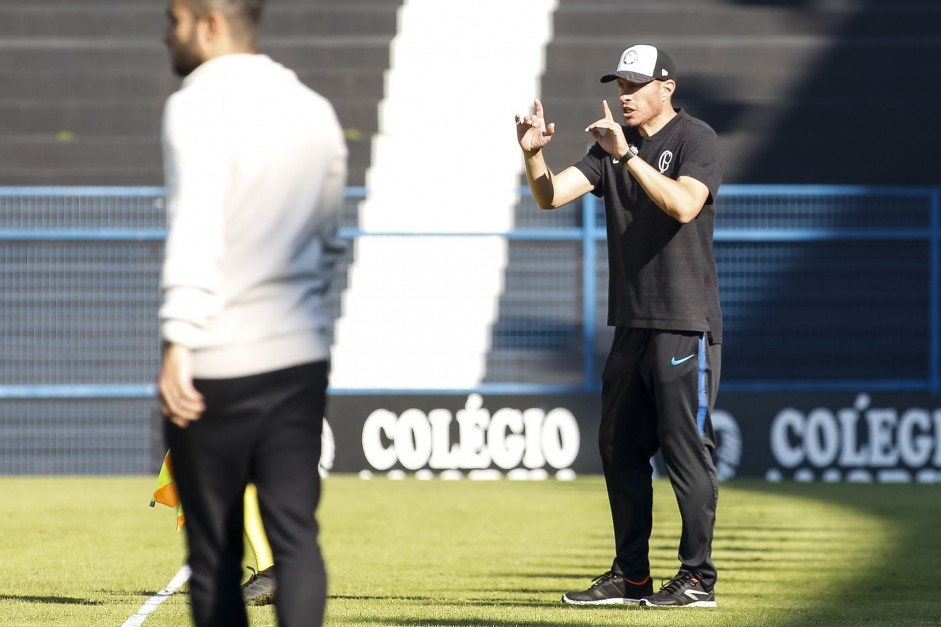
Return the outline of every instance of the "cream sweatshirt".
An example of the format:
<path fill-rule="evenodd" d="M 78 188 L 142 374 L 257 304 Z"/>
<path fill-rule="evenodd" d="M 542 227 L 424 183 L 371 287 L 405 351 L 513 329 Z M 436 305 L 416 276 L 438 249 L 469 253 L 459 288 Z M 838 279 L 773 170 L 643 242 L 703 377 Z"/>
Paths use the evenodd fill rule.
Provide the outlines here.
<path fill-rule="evenodd" d="M 337 234 L 348 157 L 342 131 L 330 102 L 303 85 L 294 73 L 263 55 L 241 54 L 218 57 L 199 66 L 166 102 L 163 119 L 163 143 L 169 227 L 161 280 L 162 304 L 159 314 L 163 340 L 193 349 L 195 378 L 229 378 L 257 374 L 324 359 L 330 355 L 325 333 L 328 323 L 321 304 L 332 276 L 335 258 L 345 249 Z"/>

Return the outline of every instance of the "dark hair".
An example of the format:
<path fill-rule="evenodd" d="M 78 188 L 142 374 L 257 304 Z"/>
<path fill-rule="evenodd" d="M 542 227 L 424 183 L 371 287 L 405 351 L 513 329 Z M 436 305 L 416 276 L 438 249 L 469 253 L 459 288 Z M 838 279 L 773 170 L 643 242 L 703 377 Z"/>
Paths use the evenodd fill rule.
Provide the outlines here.
<path fill-rule="evenodd" d="M 252 33 L 259 24 L 265 0 L 184 0 L 196 17 L 205 16 L 209 11 L 216 10 L 222 12 L 229 20 L 240 24 Z"/>

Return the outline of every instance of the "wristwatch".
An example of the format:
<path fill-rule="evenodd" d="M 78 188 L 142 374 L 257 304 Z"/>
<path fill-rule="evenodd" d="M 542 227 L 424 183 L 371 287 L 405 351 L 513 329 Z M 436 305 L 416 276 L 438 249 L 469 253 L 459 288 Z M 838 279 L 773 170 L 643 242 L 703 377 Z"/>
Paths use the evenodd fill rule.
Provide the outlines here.
<path fill-rule="evenodd" d="M 626 164 L 630 159 L 639 154 L 639 148 L 631 144 L 628 144 L 628 150 L 622 158 L 621 156 L 620 162 Z"/>

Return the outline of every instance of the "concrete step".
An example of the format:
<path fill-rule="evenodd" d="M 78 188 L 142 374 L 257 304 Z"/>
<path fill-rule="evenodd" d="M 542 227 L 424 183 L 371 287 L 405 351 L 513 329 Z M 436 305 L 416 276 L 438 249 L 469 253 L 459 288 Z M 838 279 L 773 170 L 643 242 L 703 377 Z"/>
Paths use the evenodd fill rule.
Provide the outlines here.
<path fill-rule="evenodd" d="M 41 72 L 53 68 L 60 70 L 73 68 L 87 71 L 104 72 L 161 71 L 168 67 L 168 53 L 161 41 L 128 37 L 60 38 L 22 37 L 0 39 L 0 50 L 3 54 L 4 65 L 22 72 Z M 261 51 L 291 68 L 300 71 L 310 68 L 327 67 L 334 69 L 350 69 L 388 67 L 389 58 L 389 38 L 382 36 L 338 36 L 317 38 L 297 37 L 281 37 L 260 47 Z"/>
<path fill-rule="evenodd" d="M 158 137 L 140 136 L 102 137 L 77 137 L 65 142 L 46 135 L 42 136 L 7 136 L 0 144 L 0 185 L 163 185 L 162 151 Z M 348 185 L 364 186 L 366 168 L 370 165 L 370 142 L 348 140 L 349 155 L 348 164 Z"/>
<path fill-rule="evenodd" d="M 114 71 L 104 72 L 89 70 L 79 72 L 53 69 L 31 72 L 20 71 L 15 68 L 0 68 L 0 95 L 10 98 L 36 100 L 70 98 L 85 100 L 111 101 L 152 99 L 162 102 L 180 86 L 180 81 L 166 64 L 159 68 L 151 68 L 146 71 Z M 356 97 L 378 101 L 382 98 L 384 70 L 378 69 L 350 69 L 308 68 L 297 72 L 299 77 L 306 84 L 332 101 L 346 97 Z"/>
<path fill-rule="evenodd" d="M 129 7 L 143 10 L 154 6 L 155 2 L 151 0 L 0 0 L 0 7 L 6 8 L 29 7 L 33 8 L 62 7 L 82 8 L 89 10 L 111 7 Z M 275 3 L 267 3 L 262 18 L 276 5 L 279 10 L 289 7 L 295 8 L 312 7 L 333 7 L 340 8 L 353 6 L 362 7 L 370 7 L 377 11 L 396 10 L 403 0 L 279 0 Z M 158 3 L 162 12 L 166 8 L 162 3 Z"/>
<path fill-rule="evenodd" d="M 158 3 L 153 3 L 149 6 L 118 5 L 112 6 L 60 5 L 42 5 L 21 3 L 0 5 L 0 37 L 66 37 L 89 36 L 140 36 L 159 40 L 166 24 L 165 7 Z"/>
<path fill-rule="evenodd" d="M 729 135 L 720 137 L 720 148 L 725 164 L 724 183 L 768 183 L 874 185 L 937 185 L 937 163 L 913 151 L 910 156 L 887 157 L 885 143 L 866 129 L 846 129 L 839 135 L 792 135 L 786 127 L 748 135 Z"/>
<path fill-rule="evenodd" d="M 16 137 L 6 137 L 0 144 L 0 185 L 53 184 L 58 185 L 110 184 L 119 185 L 150 185 L 161 184 L 163 177 L 160 145 L 158 138 L 80 138 L 73 141 L 58 141 L 54 138 Z"/>
<path fill-rule="evenodd" d="M 25 38 L 0 38 L 0 44 L 5 66 L 23 72 L 41 72 L 49 69 L 104 72 L 132 72 L 165 71 L 168 66 L 168 53 L 159 41 L 120 37 L 100 38 Z M 336 36 L 314 38 L 284 37 L 260 47 L 261 51 L 291 68 L 302 72 L 310 68 L 326 67 L 334 69 L 386 68 L 389 60 L 389 38 L 384 36 Z"/>
<path fill-rule="evenodd" d="M 789 102 L 796 99 L 801 100 L 826 101 L 871 98 L 872 79 L 864 80 L 850 72 L 840 70 L 818 74 L 794 68 L 788 77 L 770 72 L 746 75 L 726 68 L 691 70 L 685 67 L 678 79 L 674 102 L 720 99 L 751 105 L 758 105 Z M 614 69 L 613 63 L 610 68 L 593 71 L 584 68 L 579 71 L 553 71 L 543 79 L 541 99 L 551 117 L 553 105 L 568 100 L 585 99 L 592 101 L 592 112 L 600 107 L 600 99 L 607 99 L 612 106 L 617 98 L 617 86 L 613 83 L 603 84 L 599 82 L 600 76 Z M 920 65 L 913 68 L 900 68 L 892 74 L 900 80 L 913 80 L 936 71 L 933 67 Z M 919 97 L 934 100 L 941 96 L 941 92 L 931 89 L 921 90 Z"/>
<path fill-rule="evenodd" d="M 0 134 L 8 136 L 44 135 L 52 138 L 61 133 L 68 133 L 74 136 L 159 136 L 163 103 L 157 100 L 133 101 L 88 101 L 69 99 L 57 101 L 49 100 L 5 100 L 0 100 Z"/>
<path fill-rule="evenodd" d="M 174 77 L 168 66 L 162 70 L 111 72 L 99 72 L 92 70 L 79 72 L 50 69 L 26 72 L 9 67 L 0 68 L 0 94 L 7 98 L 34 100 L 70 98 L 105 101 L 128 99 L 150 99 L 163 101 L 180 86 L 180 78 Z"/>
<path fill-rule="evenodd" d="M 776 36 L 783 33 L 831 36 L 837 33 L 842 37 L 867 36 L 883 37 L 890 36 L 937 36 L 941 13 L 941 4 L 923 2 L 909 3 L 900 2 L 868 7 L 862 12 L 857 3 L 815 3 L 797 8 L 780 4 L 751 4 L 747 6 L 726 3 L 669 1 L 654 3 L 582 3 L 562 2 L 556 14 L 554 30 L 556 37 L 617 38 L 626 43 L 655 41 L 648 33 L 702 37 L 705 32 L 713 39 L 738 36 L 744 34 L 751 36 Z"/>
<path fill-rule="evenodd" d="M 154 99 L 140 100 L 91 100 L 65 99 L 57 101 L 49 100 L 0 99 L 0 135 L 27 135 L 36 134 L 55 135 L 64 130 L 79 136 L 159 136 L 164 101 Z M 368 137 L 376 132 L 378 125 L 375 103 L 368 101 L 364 102 L 353 99 L 344 98 L 333 101 L 343 128 L 354 129 L 360 135 Z"/>
<path fill-rule="evenodd" d="M 160 41 L 166 24 L 165 6 L 157 1 L 142 7 L 126 2 L 103 5 L 71 4 L 42 4 L 21 2 L 13 5 L 0 6 L 0 37 L 23 36 L 55 37 L 112 36 L 151 38 Z M 382 8 L 367 3 L 339 4 L 307 3 L 288 5 L 274 4 L 266 8 L 260 30 L 260 41 L 287 35 L 314 37 L 332 35 L 343 32 L 370 35 L 386 34 L 391 37 L 396 31 L 396 5 L 390 3 Z"/>
<path fill-rule="evenodd" d="M 664 5 L 675 6 L 678 10 L 711 6 L 720 7 L 737 6 L 743 10 L 752 11 L 767 7 L 791 6 L 793 11 L 800 12 L 814 10 L 839 10 L 860 12 L 885 8 L 893 9 L 898 8 L 906 10 L 921 8 L 933 8 L 936 4 L 936 0 L 866 0 L 862 2 L 858 0 L 803 0 L 791 2 L 787 0 L 664 0 L 660 3 L 656 0 L 632 0 L 629 4 L 622 0 L 560 0 L 557 15 L 572 11 L 596 9 L 600 10 L 624 8 L 627 3 L 631 9 Z"/>
<path fill-rule="evenodd" d="M 671 36 L 647 38 L 667 50 L 676 63 L 678 80 L 683 81 L 684 77 L 734 71 L 738 77 L 778 77 L 782 79 L 798 76 L 818 74 L 822 76 L 841 75 L 843 79 L 853 78 L 862 81 L 906 80 L 910 79 L 931 80 L 941 78 L 941 63 L 931 63 L 941 57 L 941 36 L 917 38 L 887 37 L 858 38 L 847 40 L 805 36 L 754 37 L 744 36 L 721 39 Z M 592 39 L 560 37 L 554 39 L 547 49 L 547 78 L 587 74 L 586 81 L 596 84 L 601 75 L 614 70 L 624 45 L 623 38 L 596 37 Z"/>
<path fill-rule="evenodd" d="M 674 104 L 709 123 L 717 133 L 738 133 L 770 128 L 787 119 L 801 120 L 800 124 L 788 133 L 792 136 L 806 134 L 838 135 L 858 134 L 860 130 L 882 122 L 885 117 L 905 116 L 906 123 L 916 127 L 933 122 L 941 102 L 939 98 L 912 101 L 904 104 L 870 100 L 864 101 L 849 94 L 846 98 L 815 98 L 810 96 L 792 104 L 786 101 L 774 103 L 743 103 L 721 100 L 706 101 L 697 99 L 687 106 L 683 99 L 677 99 Z M 558 133 L 570 134 L 592 141 L 584 131 L 585 126 L 601 117 L 600 103 L 593 99 L 572 99 L 545 103 L 548 119 L 556 124 Z M 606 100 L 617 116 L 617 98 L 611 97 Z"/>

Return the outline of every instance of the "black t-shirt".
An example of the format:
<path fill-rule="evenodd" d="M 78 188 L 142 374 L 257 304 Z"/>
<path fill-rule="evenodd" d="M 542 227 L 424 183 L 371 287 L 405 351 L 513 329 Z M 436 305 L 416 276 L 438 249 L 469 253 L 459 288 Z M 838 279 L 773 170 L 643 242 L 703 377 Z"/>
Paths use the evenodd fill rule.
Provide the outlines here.
<path fill-rule="evenodd" d="M 705 184 L 711 193 L 701 213 L 685 226 L 668 215 L 655 204 L 622 164 L 617 162 L 596 143 L 586 156 L 574 164 L 594 186 L 592 193 L 604 198 L 610 273 L 608 324 L 616 326 L 685 331 L 709 332 L 713 343 L 722 342 L 722 321 L 713 248 L 716 196 L 721 182 L 722 170 L 716 133 L 707 124 L 677 109 L 677 115 L 652 137 L 643 137 L 636 128 L 622 127 L 629 143 L 639 147 L 639 157 L 672 179 L 689 176 Z"/>

